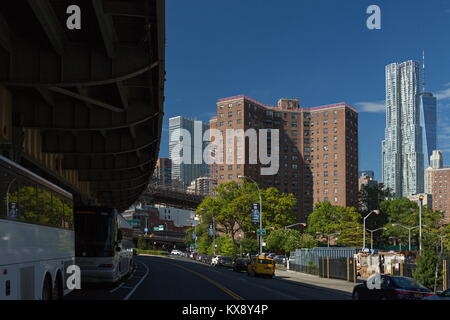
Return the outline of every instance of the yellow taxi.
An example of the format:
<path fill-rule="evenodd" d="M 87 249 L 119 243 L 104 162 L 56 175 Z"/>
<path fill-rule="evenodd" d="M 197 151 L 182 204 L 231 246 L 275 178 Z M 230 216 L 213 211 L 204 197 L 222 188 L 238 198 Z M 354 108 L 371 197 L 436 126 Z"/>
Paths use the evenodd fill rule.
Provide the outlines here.
<path fill-rule="evenodd" d="M 247 269 L 247 275 L 252 276 L 260 276 L 258 275 L 267 276 L 273 278 L 275 274 L 275 263 L 273 259 L 265 257 L 252 257 Z"/>

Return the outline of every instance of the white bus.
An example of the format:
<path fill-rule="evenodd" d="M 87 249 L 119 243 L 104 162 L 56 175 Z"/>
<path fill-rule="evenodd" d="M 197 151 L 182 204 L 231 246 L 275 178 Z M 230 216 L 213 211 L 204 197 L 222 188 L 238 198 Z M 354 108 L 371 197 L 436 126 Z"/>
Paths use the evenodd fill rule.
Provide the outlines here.
<path fill-rule="evenodd" d="M 126 241 L 122 236 L 122 232 L 119 227 L 120 216 L 115 209 L 96 207 L 85 207 L 83 208 L 76 208 L 74 217 L 75 227 L 75 241 L 76 263 L 81 269 L 81 281 L 85 283 L 115 283 L 131 272 L 133 265 L 133 255 L 132 242 Z"/>
<path fill-rule="evenodd" d="M 71 194 L 15 163 L 4 157 L 0 156 L 0 300 L 46 300 L 59 299 L 71 291 L 66 287 L 67 268 L 75 262 L 73 219 L 73 199 Z"/>

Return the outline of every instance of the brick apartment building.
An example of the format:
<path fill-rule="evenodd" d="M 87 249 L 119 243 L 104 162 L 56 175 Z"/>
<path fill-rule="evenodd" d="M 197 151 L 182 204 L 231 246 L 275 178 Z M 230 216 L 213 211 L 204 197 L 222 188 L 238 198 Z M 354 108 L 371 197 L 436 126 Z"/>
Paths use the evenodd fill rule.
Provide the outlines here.
<path fill-rule="evenodd" d="M 443 211 L 445 216 L 444 222 L 450 223 L 450 167 L 445 167 L 443 164 L 443 159 L 442 152 L 438 150 L 434 150 L 430 159 L 430 167 L 425 170 L 425 193 L 431 195 L 433 210 Z"/>
<path fill-rule="evenodd" d="M 243 95 L 218 100 L 217 105 L 217 117 L 211 118 L 210 127 L 221 131 L 224 143 L 227 142 L 226 129 L 239 129 L 279 129 L 279 170 L 276 175 L 262 176 L 260 172 L 261 164 L 249 164 L 249 138 L 245 137 L 245 164 L 238 164 L 238 146 L 234 145 L 234 161 L 227 161 L 227 157 L 231 150 L 224 149 L 223 164 L 211 165 L 211 177 L 220 184 L 231 181 L 238 181 L 240 175 L 251 177 L 263 188 L 274 186 L 282 192 L 294 194 L 298 200 L 297 210 L 300 220 L 304 222 L 316 203 L 327 201 L 334 205 L 347 206 L 356 206 L 358 191 L 358 116 L 357 111 L 345 103 L 341 103 L 311 108 L 301 108 L 299 99 L 279 99 L 277 107 L 267 106 Z M 216 160 L 221 158 L 216 154 Z M 268 149 L 270 155 L 270 142 Z"/>
<path fill-rule="evenodd" d="M 172 177 L 171 179 L 172 171 L 172 163 L 171 159 L 165 158 L 159 158 L 157 161 L 152 179 L 152 182 L 165 185 L 171 185 L 172 183 Z"/>

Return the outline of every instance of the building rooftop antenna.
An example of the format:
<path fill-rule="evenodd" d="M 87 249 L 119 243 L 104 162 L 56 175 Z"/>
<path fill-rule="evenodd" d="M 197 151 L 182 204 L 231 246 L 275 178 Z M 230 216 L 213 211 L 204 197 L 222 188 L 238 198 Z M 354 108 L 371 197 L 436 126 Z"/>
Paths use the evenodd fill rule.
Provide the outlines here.
<path fill-rule="evenodd" d="M 425 64 L 425 52 L 423 49 L 423 59 L 422 61 L 423 65 L 422 63 L 423 73 L 423 84 L 422 82 L 423 87 L 422 92 L 426 92 L 426 73 L 425 69 L 426 71 Z"/>

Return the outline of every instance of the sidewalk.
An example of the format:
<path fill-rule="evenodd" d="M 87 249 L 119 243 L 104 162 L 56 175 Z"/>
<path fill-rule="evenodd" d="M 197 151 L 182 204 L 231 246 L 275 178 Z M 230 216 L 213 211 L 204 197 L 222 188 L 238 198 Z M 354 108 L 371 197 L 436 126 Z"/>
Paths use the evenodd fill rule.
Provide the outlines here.
<path fill-rule="evenodd" d="M 331 289 L 339 291 L 345 295 L 351 296 L 354 287 L 356 283 L 349 282 L 342 280 L 335 279 L 321 278 L 318 276 L 307 274 L 289 270 L 290 271 L 281 270 L 276 268 L 275 274 L 278 279 L 281 280 L 289 281 L 298 283 L 299 285 L 321 287 L 325 289 Z"/>

